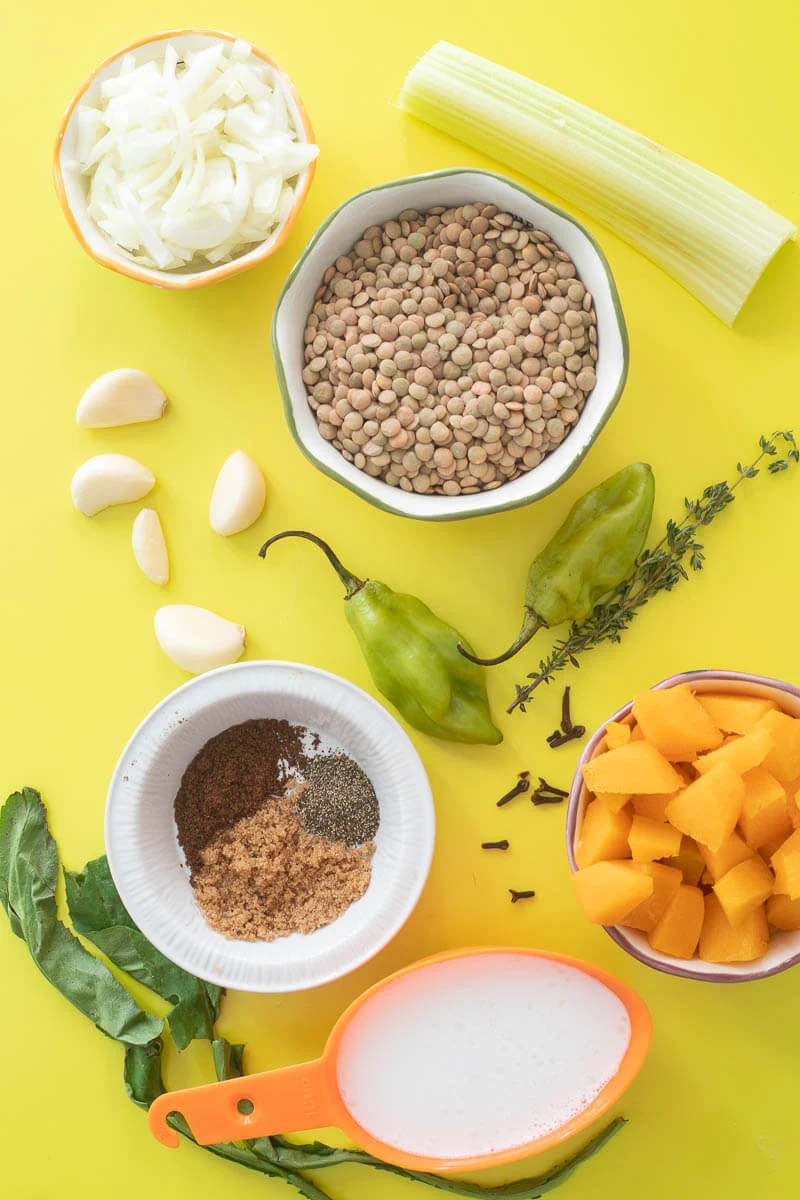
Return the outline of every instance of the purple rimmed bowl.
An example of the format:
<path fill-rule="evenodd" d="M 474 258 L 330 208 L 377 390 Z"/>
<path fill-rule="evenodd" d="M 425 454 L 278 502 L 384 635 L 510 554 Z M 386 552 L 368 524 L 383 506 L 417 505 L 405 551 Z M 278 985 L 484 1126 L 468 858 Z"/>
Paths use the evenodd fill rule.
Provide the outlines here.
<path fill-rule="evenodd" d="M 619 926 L 605 926 L 606 932 L 622 949 L 644 964 L 657 970 L 683 978 L 716 983 L 737 983 L 769 977 L 800 963 L 800 932 L 772 931 L 769 948 L 766 954 L 754 962 L 714 964 L 697 959 L 685 960 L 663 954 L 651 948 L 644 933 Z M 657 690 L 688 682 L 698 692 L 730 692 L 770 698 L 792 717 L 800 717 L 800 688 L 780 680 L 733 671 L 701 670 L 672 676 L 656 685 Z M 606 719 L 589 740 L 578 762 L 569 798 L 566 825 L 566 849 L 572 873 L 577 870 L 573 848 L 586 805 L 588 793 L 583 783 L 582 766 L 594 756 L 603 738 L 607 721 L 622 721 L 631 714 L 632 700 Z"/>

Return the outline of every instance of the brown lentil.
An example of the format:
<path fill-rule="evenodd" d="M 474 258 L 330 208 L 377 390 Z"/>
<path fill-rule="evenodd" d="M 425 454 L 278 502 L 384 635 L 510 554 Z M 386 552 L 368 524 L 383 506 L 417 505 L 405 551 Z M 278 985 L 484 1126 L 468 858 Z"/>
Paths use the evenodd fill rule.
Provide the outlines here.
<path fill-rule="evenodd" d="M 400 219 L 372 226 L 324 273 L 304 335 L 305 365 L 302 375 L 321 436 L 367 474 L 408 491 L 449 495 L 494 488 L 539 464 L 572 431 L 596 382 L 597 321 L 592 299 L 569 257 L 547 234 L 490 205 L 478 202 L 454 208 L 437 207 L 424 214 L 408 209 Z"/>

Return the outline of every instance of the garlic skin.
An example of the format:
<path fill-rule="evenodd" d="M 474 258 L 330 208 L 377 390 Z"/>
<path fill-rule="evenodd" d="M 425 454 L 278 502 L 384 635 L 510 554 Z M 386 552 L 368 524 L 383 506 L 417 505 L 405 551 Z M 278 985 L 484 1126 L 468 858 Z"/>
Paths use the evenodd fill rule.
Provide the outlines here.
<path fill-rule="evenodd" d="M 210 504 L 209 518 L 212 529 L 222 536 L 229 536 L 242 531 L 254 523 L 262 513 L 266 499 L 266 482 L 258 465 L 243 451 L 235 451 L 225 462 L 220 470 L 213 491 Z"/>
<path fill-rule="evenodd" d="M 152 472 L 133 458 L 118 454 L 102 454 L 89 459 L 77 469 L 72 479 L 71 490 L 73 504 L 78 511 L 88 516 L 92 516 L 109 506 L 140 500 L 154 487 L 156 480 Z"/>
<path fill-rule="evenodd" d="M 138 565 L 147 578 L 157 585 L 164 586 L 169 580 L 169 561 L 167 547 L 158 513 L 153 508 L 145 508 L 138 513 L 132 528 L 132 545 L 134 557 Z"/>
<path fill-rule="evenodd" d="M 109 372 L 96 379 L 85 391 L 77 407 L 76 421 L 79 426 L 86 428 L 105 428 L 156 420 L 163 416 L 167 403 L 167 397 L 157 383 L 149 376 L 140 370 L 129 368 L 121 368 Z"/>
<path fill-rule="evenodd" d="M 240 658 L 246 646 L 246 629 L 206 609 L 190 605 L 169 605 L 161 608 L 155 613 L 154 624 L 156 637 L 163 651 L 177 666 L 190 673 L 197 674 L 234 663 Z"/>

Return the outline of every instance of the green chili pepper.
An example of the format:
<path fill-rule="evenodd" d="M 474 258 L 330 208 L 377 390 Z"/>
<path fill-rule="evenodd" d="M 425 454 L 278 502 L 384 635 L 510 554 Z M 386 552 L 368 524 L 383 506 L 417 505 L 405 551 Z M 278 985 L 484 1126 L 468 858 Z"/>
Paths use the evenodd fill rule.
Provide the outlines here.
<path fill-rule="evenodd" d="M 395 706 L 410 725 L 423 732 L 444 739 L 468 743 L 499 744 L 503 737 L 492 721 L 482 669 L 459 653 L 460 635 L 416 597 L 395 592 L 377 580 L 361 580 L 346 569 L 327 543 L 311 533 L 291 529 L 269 539 L 259 552 L 262 559 L 273 543 L 288 537 L 306 538 L 323 550 L 345 587 L 345 613 L 379 691 Z"/>
<path fill-rule="evenodd" d="M 530 567 L 526 588 L 524 617 L 519 635 L 508 650 L 496 658 L 478 659 L 463 642 L 458 649 L 469 661 L 486 666 L 496 665 L 513 657 L 540 628 L 554 626 L 568 620 L 579 621 L 587 618 L 598 602 L 620 584 L 630 572 L 644 545 L 651 521 L 654 499 L 654 478 L 650 465 L 634 462 L 592 489 L 576 502 L 562 525 Z"/>

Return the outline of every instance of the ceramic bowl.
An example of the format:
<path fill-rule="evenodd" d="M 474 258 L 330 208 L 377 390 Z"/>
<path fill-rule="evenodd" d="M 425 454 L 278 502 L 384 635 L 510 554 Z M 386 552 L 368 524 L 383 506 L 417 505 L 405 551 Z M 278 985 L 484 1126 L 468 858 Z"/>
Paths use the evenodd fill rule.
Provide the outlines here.
<path fill-rule="evenodd" d="M 628 368 L 627 334 L 618 294 L 608 263 L 597 242 L 574 218 L 511 180 L 489 171 L 458 169 L 402 178 L 358 193 L 334 210 L 312 237 L 289 276 L 277 301 L 272 330 L 274 356 L 289 426 L 303 454 L 321 470 L 379 508 L 399 515 L 430 520 L 451 520 L 502 511 L 530 503 L 550 493 L 578 467 L 611 414 L 623 390 Z M 417 495 L 374 479 L 346 461 L 338 451 L 320 436 L 301 376 L 304 365 L 304 330 L 317 288 L 327 267 L 350 249 L 367 226 L 386 222 L 408 207 L 423 212 L 438 205 L 454 206 L 477 200 L 493 204 L 544 230 L 571 256 L 584 283 L 593 295 L 598 319 L 598 347 L 597 382 L 571 435 L 536 468 L 493 490 L 461 497 Z"/>
<path fill-rule="evenodd" d="M 229 278 L 263 261 L 278 250 L 288 238 L 296 222 L 314 176 L 315 161 L 298 178 L 295 202 L 286 219 L 266 239 L 232 261 L 216 266 L 210 264 L 180 271 L 166 271 L 136 265 L 117 248 L 88 214 L 86 189 L 81 178 L 62 165 L 74 157 L 77 121 L 74 111 L 81 101 L 93 102 L 104 80 L 116 72 L 119 61 L 124 55 L 135 52 L 138 65 L 160 57 L 166 43 L 172 43 L 177 50 L 200 50 L 219 41 L 234 42 L 237 38 L 222 31 L 202 29 L 182 29 L 162 32 L 132 43 L 104 60 L 84 81 L 71 100 L 59 128 L 54 153 L 54 181 L 59 201 L 72 231 L 85 251 L 100 264 L 130 278 L 163 288 L 189 290 Z M 264 51 L 253 46 L 250 57 L 270 65 L 274 83 L 282 92 L 295 129 L 301 142 L 314 142 L 314 135 L 307 113 L 291 80 L 283 68 Z"/>
<path fill-rule="evenodd" d="M 195 678 L 168 696 L 145 719 L 127 744 L 111 780 L 106 807 L 105 834 L 109 866 L 123 902 L 141 931 L 170 959 L 193 974 L 220 985 L 253 992 L 287 992 L 314 987 L 344 975 L 370 959 L 398 932 L 415 906 L 427 877 L 433 852 L 435 824 L 431 790 L 424 768 L 406 733 L 380 704 L 346 680 L 306 665 L 255 660 L 222 668 Z M 363 897 L 334 922 L 308 935 L 296 934 L 269 942 L 231 941 L 208 927 L 195 902 L 174 819 L 174 798 L 187 765 L 209 739 L 230 726 L 252 718 L 284 718 L 311 728 L 340 746 L 357 761 L 373 783 L 381 810 L 370 885 Z"/>
<path fill-rule="evenodd" d="M 778 973 L 800 962 L 800 932 L 771 931 L 770 948 L 762 958 L 752 962 L 716 964 L 697 959 L 687 960 L 672 957 L 652 950 L 644 933 L 619 926 L 606 927 L 606 932 L 623 949 L 645 965 L 682 978 L 722 983 L 737 983 L 761 979 Z M 688 682 L 696 692 L 729 692 L 769 698 L 792 717 L 800 717 L 800 688 L 772 678 L 730 671 L 702 670 L 673 676 L 656 685 L 657 690 Z M 567 855 L 573 873 L 577 868 L 573 850 L 588 797 L 580 768 L 599 751 L 607 721 L 625 721 L 631 718 L 632 703 L 628 703 L 604 721 L 588 742 L 578 763 L 569 799 L 566 824 Z"/>

